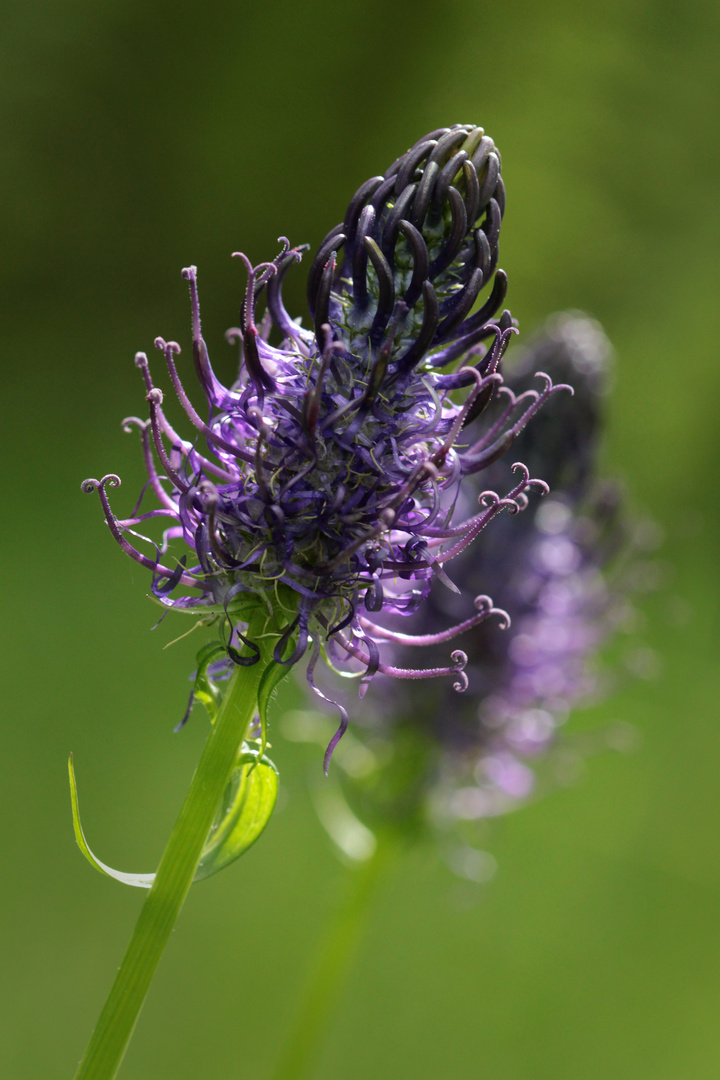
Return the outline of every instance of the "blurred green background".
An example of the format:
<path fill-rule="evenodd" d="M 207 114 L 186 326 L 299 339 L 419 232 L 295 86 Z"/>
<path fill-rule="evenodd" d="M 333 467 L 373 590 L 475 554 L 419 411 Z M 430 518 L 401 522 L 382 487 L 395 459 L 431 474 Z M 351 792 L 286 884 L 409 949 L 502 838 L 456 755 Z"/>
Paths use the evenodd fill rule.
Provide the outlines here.
<path fill-rule="evenodd" d="M 28 0 L 3 7 L 0 88 L 5 513 L 3 843 L 0 1075 L 10 1078 L 69 1078 L 82 1052 L 134 924 L 142 896 L 95 874 L 74 847 L 65 760 L 73 749 L 88 840 L 103 859 L 123 869 L 147 871 L 157 864 L 206 732 L 199 711 L 182 735 L 171 735 L 185 703 L 195 643 L 162 650 L 176 628 L 156 629 L 144 573 L 122 557 L 102 524 L 97 500 L 80 495 L 80 479 L 117 470 L 125 481 L 114 505 L 129 513 L 143 479 L 139 446 L 120 431 L 120 419 L 146 408 L 133 354 L 160 334 L 188 343 L 189 313 L 181 266 L 198 263 L 206 335 L 217 369 L 229 375 L 234 360 L 222 334 L 235 320 L 244 275 L 229 253 L 240 247 L 255 261 L 275 255 L 278 234 L 315 245 L 337 221 L 354 189 L 430 128 L 459 121 L 481 123 L 501 147 L 508 199 L 500 261 L 510 275 L 509 305 L 526 333 L 559 308 L 583 308 L 601 319 L 619 354 L 606 443 L 606 462 L 664 529 L 665 585 L 643 604 L 646 640 L 661 660 L 657 679 L 632 681 L 591 716 L 592 722 L 629 721 L 643 734 L 637 753 L 593 758 L 581 782 L 497 823 L 486 842 L 500 865 L 495 881 L 482 888 L 454 880 L 429 843 L 400 858 L 376 897 L 362 946 L 313 1074 L 319 1079 L 492 1077 L 496 1080 L 672 1080 L 720 1076 L 720 725 L 718 721 L 718 475 L 720 168 L 719 6 L 712 0 L 602 0 L 586 7 L 569 0 L 303 3 L 164 0 Z M 335 860 L 305 794 L 306 755 L 276 738 L 284 804 L 257 847 L 229 871 L 193 889 L 148 1000 L 121 1075 L 129 1080 L 267 1077 L 296 1004 L 305 970 L 349 873 Z M 305 271 L 288 279 L 288 309 L 302 312 Z M 275 711 L 294 703 L 290 687 Z"/>

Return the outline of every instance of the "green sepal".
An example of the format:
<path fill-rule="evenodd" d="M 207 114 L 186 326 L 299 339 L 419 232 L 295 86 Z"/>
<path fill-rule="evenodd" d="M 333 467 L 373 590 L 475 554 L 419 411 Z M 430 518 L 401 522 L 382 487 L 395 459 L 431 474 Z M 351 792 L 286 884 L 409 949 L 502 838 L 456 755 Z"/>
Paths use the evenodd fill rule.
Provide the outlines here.
<path fill-rule="evenodd" d="M 273 660 L 268 665 L 263 673 L 258 689 L 258 710 L 261 728 L 261 737 L 259 751 L 260 759 L 264 755 L 267 745 L 268 725 L 267 714 L 270 701 L 273 694 L 279 684 L 288 672 L 287 666 Z"/>
<path fill-rule="evenodd" d="M 278 773 L 274 763 L 244 742 L 207 839 L 193 880 L 197 881 L 210 876 L 233 862 L 257 840 L 270 819 L 276 802 L 278 787 Z M 155 873 L 135 874 L 118 871 L 105 864 L 94 855 L 86 841 L 80 820 L 77 787 L 71 753 L 68 764 L 74 832 L 80 850 L 94 868 L 103 874 L 130 886 L 149 889 L 154 881 Z"/>

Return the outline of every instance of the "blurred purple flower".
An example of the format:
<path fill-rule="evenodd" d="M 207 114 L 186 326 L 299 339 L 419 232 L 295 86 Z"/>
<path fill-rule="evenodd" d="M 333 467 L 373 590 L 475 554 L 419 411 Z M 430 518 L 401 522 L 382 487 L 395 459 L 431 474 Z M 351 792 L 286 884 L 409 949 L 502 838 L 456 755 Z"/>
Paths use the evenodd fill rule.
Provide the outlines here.
<path fill-rule="evenodd" d="M 308 679 L 315 690 L 314 668 L 327 641 L 338 655 L 358 659 L 364 668 L 363 689 L 376 672 L 412 679 L 451 674 L 458 691 L 466 686 L 464 652 L 440 655 L 428 669 L 381 662 L 373 617 L 380 612 L 408 614 L 426 597 L 433 576 L 454 589 L 444 570 L 500 511 L 523 509 L 530 488 L 546 489 L 520 464 L 505 496 L 485 490 L 459 523 L 454 523 L 463 478 L 492 466 L 556 389 L 548 377 L 517 394 L 502 382 L 501 359 L 514 328 L 508 311 L 494 318 L 506 295 L 506 275 L 497 268 L 499 234 L 505 202 L 499 152 L 480 128 L 459 125 L 430 133 L 353 195 L 343 223 L 327 234 L 312 263 L 307 283 L 312 330 L 289 316 L 282 301 L 282 278 L 303 252 L 281 237 L 282 249 L 273 260 L 254 267 L 239 253 L 249 275 L 238 326 L 227 335 L 240 343 L 240 376 L 228 388 L 216 378 L 203 337 L 195 267 L 182 271 L 190 286 L 194 369 L 205 399 L 196 410 L 176 368 L 180 345 L 157 338 L 175 392 L 196 432 L 191 442 L 176 432 L 163 410 L 163 393 L 154 383 L 145 353 L 135 357 L 145 382 L 150 419 L 129 418 L 124 426 L 140 428 L 150 490 L 158 504 L 119 521 L 110 508 L 107 489 L 120 483 L 115 475 L 84 482 L 85 491 L 98 490 L 108 525 L 123 550 L 153 573 L 152 592 L 164 608 L 218 618 L 231 662 L 252 665 L 259 657 L 258 645 L 242 634 L 248 597 L 260 597 L 287 627 L 274 652 L 275 663 L 293 665 L 309 651 Z M 473 613 L 464 610 L 457 625 L 433 636 L 437 645 L 496 613 L 486 597 Z M 161 542 L 144 553 L 131 540 L 149 520 L 165 526 Z M 495 277 L 488 298 L 475 314 L 470 313 L 480 293 Z M 175 540 L 189 548 L 189 561 L 170 554 Z M 348 722 L 342 706 L 342 724 L 327 750 L 329 755 Z M 462 405 L 449 395 L 464 390 Z"/>
<path fill-rule="evenodd" d="M 402 731 L 424 731 L 430 743 L 422 777 L 418 773 L 411 783 L 427 792 L 427 769 L 432 774 L 431 797 L 437 810 L 450 819 L 475 819 L 496 816 L 530 797 L 535 787 L 534 763 L 554 745 L 557 729 L 574 706 L 593 697 L 598 687 L 594 664 L 599 649 L 626 610 L 625 593 L 612 585 L 606 568 L 628 541 L 618 486 L 596 480 L 595 468 L 602 399 L 607 385 L 609 345 L 599 325 L 584 315 L 557 316 L 505 376 L 505 385 L 520 397 L 539 369 L 575 387 L 575 397 L 555 396 L 533 425 L 517 438 L 515 449 L 549 485 L 552 493 L 519 521 L 501 520 L 464 553 L 453 569 L 462 596 L 477 593 L 480 606 L 487 601 L 480 591 L 491 582 L 495 602 L 509 614 L 504 633 L 495 625 L 470 627 L 459 642 L 467 654 L 468 693 L 453 700 L 438 686 L 417 691 L 412 685 L 378 686 L 375 718 L 370 710 L 363 721 L 372 735 L 385 735 L 402 748 Z M 445 627 L 455 625 L 463 609 L 456 595 L 434 588 L 415 620 L 418 637 L 425 630 L 439 640 Z M 405 660 L 407 637 L 392 617 L 380 632 L 400 665 Z M 484 477 L 493 485 L 502 485 L 508 467 L 499 461 Z M 460 503 L 473 497 L 472 483 L 461 490 Z"/>

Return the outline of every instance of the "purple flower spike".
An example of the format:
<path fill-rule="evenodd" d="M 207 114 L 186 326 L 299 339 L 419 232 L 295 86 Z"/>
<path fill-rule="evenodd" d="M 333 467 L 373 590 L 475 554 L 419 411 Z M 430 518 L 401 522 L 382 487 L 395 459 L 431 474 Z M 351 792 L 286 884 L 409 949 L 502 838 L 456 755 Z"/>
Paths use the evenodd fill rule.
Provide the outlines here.
<path fill-rule="evenodd" d="M 232 661 L 248 663 L 258 658 L 254 643 L 246 641 L 242 661 L 231 644 L 249 597 L 259 597 L 287 624 L 274 661 L 291 666 L 310 650 L 310 682 L 320 649 L 361 663 L 361 693 L 376 671 L 414 679 L 450 674 L 458 691 L 467 683 L 462 652 L 424 669 L 383 664 L 377 644 L 385 635 L 368 615 L 411 613 L 425 596 L 434 576 L 453 589 L 447 566 L 499 512 L 523 510 L 530 490 L 546 490 L 522 465 L 507 496 L 484 490 L 464 520 L 456 521 L 462 478 L 484 470 L 505 453 L 528 421 L 558 388 L 549 381 L 518 394 L 503 384 L 502 357 L 514 328 L 508 311 L 495 318 L 505 296 L 507 279 L 497 267 L 499 235 L 505 203 L 498 150 L 480 128 L 457 124 L 422 138 L 382 175 L 365 182 L 351 200 L 343 223 L 328 233 L 311 264 L 307 285 L 312 330 L 289 317 L 282 300 L 282 280 L 304 251 L 281 238 L 282 249 L 273 260 L 254 266 L 239 252 L 248 277 L 238 326 L 228 334 L 241 344 L 238 380 L 226 388 L 214 373 L 202 331 L 196 268 L 182 270 L 190 288 L 193 366 L 204 399 L 197 408 L 186 389 L 187 372 L 178 343 L 156 338 L 174 390 L 191 426 L 191 438 L 178 435 L 168 420 L 145 353 L 137 354 L 150 414 L 139 426 L 151 490 L 159 506 L 125 520 L 115 519 L 105 489 L 115 478 L 84 485 L 98 491 L 109 526 L 126 553 L 153 571 L 153 595 L 164 608 L 217 617 Z M 128 539 L 137 525 L 156 520 L 165 531 L 146 555 Z M 489 601 L 472 616 L 470 598 L 459 629 L 497 614 Z M 170 551 L 178 540 L 191 552 L 187 565 Z M 465 389 L 465 400 L 458 404 L 450 392 Z"/>
<path fill-rule="evenodd" d="M 553 318 L 545 331 L 511 366 L 499 393 L 509 401 L 522 401 L 540 375 L 565 380 L 575 388 L 575 397 L 556 396 L 531 428 L 518 434 L 514 448 L 535 472 L 550 483 L 551 495 L 519 521 L 503 520 L 468 547 L 472 519 L 465 515 L 458 540 L 453 526 L 436 531 L 448 539 L 445 556 L 455 551 L 460 555 L 453 573 L 461 595 L 434 588 L 416 617 L 414 637 L 401 631 L 399 619 L 389 618 L 381 628 L 360 615 L 361 626 L 389 644 L 388 662 L 379 669 L 383 674 L 410 661 L 410 645 L 425 646 L 429 663 L 440 663 L 444 641 L 454 638 L 467 655 L 463 673 L 469 689 L 461 700 L 453 699 L 442 686 L 418 690 L 412 682 L 394 683 L 376 702 L 377 718 L 367 717 L 371 739 L 392 733 L 393 745 L 403 746 L 401 735 L 428 738 L 433 751 L 424 760 L 423 790 L 444 819 L 467 820 L 496 816 L 518 805 L 533 793 L 536 783 L 535 764 L 555 745 L 557 730 L 573 707 L 595 697 L 600 686 L 594 663 L 599 649 L 627 612 L 626 590 L 633 582 L 614 583 L 606 569 L 619 551 L 632 549 L 616 485 L 596 480 L 595 469 L 602 400 L 606 390 L 609 347 L 601 328 L 589 318 L 571 313 Z M 461 489 L 459 504 L 470 501 L 474 487 L 481 504 L 493 509 L 497 497 L 473 481 Z M 497 609 L 484 594 L 476 598 L 477 616 L 466 619 L 463 598 L 492 584 Z M 501 487 L 508 467 L 499 461 L 486 473 L 486 480 Z M 521 510 L 525 491 L 513 490 L 502 502 Z M 396 753 L 387 769 L 401 769 Z M 370 799 L 365 809 L 371 814 L 377 809 Z M 463 456 L 473 459 L 474 447 Z"/>

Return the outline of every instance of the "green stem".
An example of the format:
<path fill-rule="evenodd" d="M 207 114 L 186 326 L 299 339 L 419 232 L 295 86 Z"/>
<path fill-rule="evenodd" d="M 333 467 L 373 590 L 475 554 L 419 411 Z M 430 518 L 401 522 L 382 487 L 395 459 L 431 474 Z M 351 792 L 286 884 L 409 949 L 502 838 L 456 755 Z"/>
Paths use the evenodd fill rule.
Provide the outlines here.
<path fill-rule="evenodd" d="M 301 1080 L 306 1077 L 332 1015 L 343 982 L 351 967 L 369 910 L 373 894 L 384 869 L 397 846 L 393 839 L 381 839 L 373 856 L 353 871 L 344 897 L 329 926 L 306 985 L 294 1023 L 285 1041 L 278 1064 L 272 1076 L 272 1080 Z"/>
<path fill-rule="evenodd" d="M 238 751 L 252 721 L 257 705 L 258 684 L 270 657 L 263 653 L 260 660 L 252 666 L 235 668 L 213 727 L 204 748 L 186 798 L 163 855 L 153 884 L 143 906 L 124 959 L 74 1080 L 111 1080 L 116 1076 L 156 969 L 190 887 L 219 803 L 232 773 Z M 255 615 L 247 632 L 251 640 L 257 641 L 264 630 L 265 616 Z"/>

